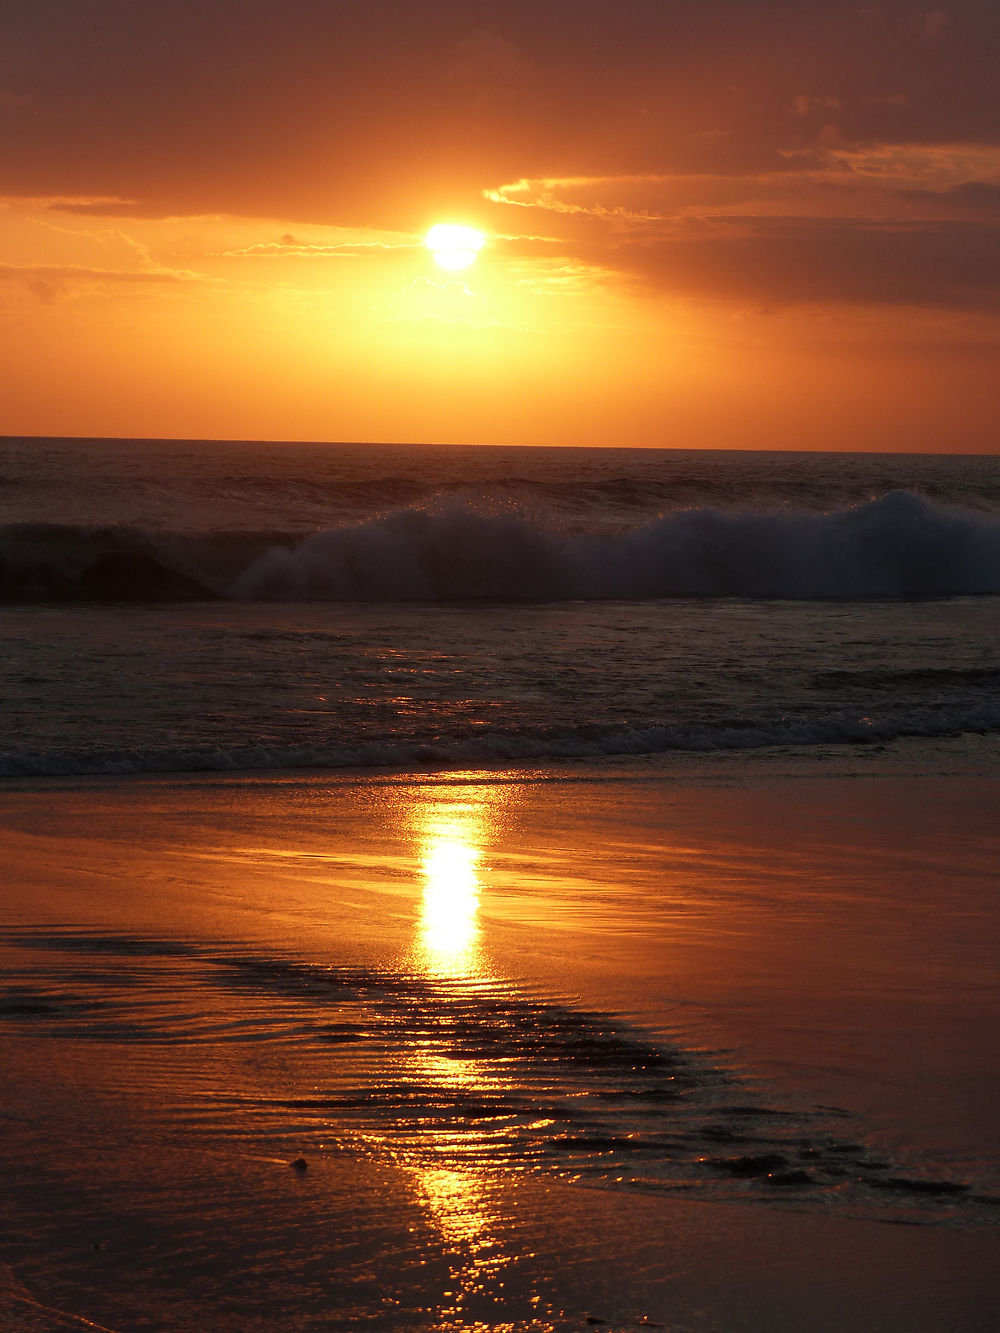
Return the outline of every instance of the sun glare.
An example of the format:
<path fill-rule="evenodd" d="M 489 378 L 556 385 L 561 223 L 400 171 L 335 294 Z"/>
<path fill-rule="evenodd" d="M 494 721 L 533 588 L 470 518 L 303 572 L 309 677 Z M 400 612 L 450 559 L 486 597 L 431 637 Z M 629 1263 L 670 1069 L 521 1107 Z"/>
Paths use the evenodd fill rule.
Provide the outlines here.
<path fill-rule="evenodd" d="M 430 229 L 425 239 L 425 243 L 437 263 L 445 269 L 458 270 L 466 268 L 474 262 L 485 243 L 484 233 L 469 227 L 451 224 L 437 224 Z"/>

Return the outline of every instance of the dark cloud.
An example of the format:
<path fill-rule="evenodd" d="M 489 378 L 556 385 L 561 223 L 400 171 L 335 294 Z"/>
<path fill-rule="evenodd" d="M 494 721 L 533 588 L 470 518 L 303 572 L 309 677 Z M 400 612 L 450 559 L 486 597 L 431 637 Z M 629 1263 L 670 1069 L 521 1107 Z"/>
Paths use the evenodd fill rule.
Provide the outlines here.
<path fill-rule="evenodd" d="M 51 198 L 51 207 L 78 214 L 150 217 L 232 214 L 415 233 L 449 214 L 497 232 L 526 234 L 521 253 L 557 253 L 565 265 L 619 273 L 646 290 L 766 304 L 831 301 L 994 307 L 997 282 L 1000 145 L 1000 29 L 992 1 L 958 0 L 941 8 L 900 0 L 843 6 L 817 0 L 521 0 L 285 0 L 176 0 L 168 5 L 115 0 L 6 0 L 0 88 L 17 89 L 0 113 L 0 193 Z M 244 255 L 349 256 L 369 251 L 287 236 L 242 248 Z"/>
<path fill-rule="evenodd" d="M 942 199 L 947 203 L 958 205 L 963 211 L 970 210 L 982 214 L 996 214 L 1000 218 L 1000 184 L 981 181 L 969 181 L 949 189 L 934 197 L 938 200 Z M 919 195 L 915 192 L 915 196 L 923 202 L 927 199 L 927 194 Z"/>
<path fill-rule="evenodd" d="M 1000 141 L 1000 101 L 994 92 L 999 39 L 994 7 L 983 0 L 959 0 L 942 10 L 905 3 L 841 6 L 809 0 L 634 0 L 618 7 L 603 0 L 428 0 L 285 0 L 179 0 L 161 6 L 118 0 L 7 0 L 0 84 L 31 100 L 31 115 L 0 116 L 0 192 L 40 194 L 107 194 L 133 199 L 150 212 L 238 212 L 355 225 L 420 225 L 430 209 L 468 207 L 485 184 L 529 175 L 764 170 L 778 163 L 782 151 L 815 143 Z"/>
<path fill-rule="evenodd" d="M 794 219 L 693 221 L 667 239 L 652 239 L 611 252 L 604 248 L 590 252 L 594 261 L 617 267 L 634 282 L 680 296 L 747 302 L 762 307 L 835 302 L 902 305 L 927 305 L 1000 312 L 1000 228 L 978 223 L 951 222 L 883 225 L 847 220 Z"/>

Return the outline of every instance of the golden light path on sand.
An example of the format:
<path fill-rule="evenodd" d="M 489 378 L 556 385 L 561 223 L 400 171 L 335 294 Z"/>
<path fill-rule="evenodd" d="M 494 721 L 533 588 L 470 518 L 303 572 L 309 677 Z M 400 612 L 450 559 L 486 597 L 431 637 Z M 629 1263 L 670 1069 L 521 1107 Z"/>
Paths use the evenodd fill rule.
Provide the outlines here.
<path fill-rule="evenodd" d="M 413 808 L 411 816 L 422 886 L 415 932 L 415 961 L 429 976 L 475 993 L 486 980 L 479 915 L 484 854 L 496 830 L 498 789 L 494 786 L 436 791 Z M 451 1283 L 440 1312 L 445 1319 L 463 1319 L 463 1327 L 477 1327 L 464 1321 L 469 1300 L 505 1286 L 501 1273 L 511 1260 L 500 1242 L 496 1194 L 501 1182 L 482 1164 L 490 1146 L 472 1123 L 449 1146 L 459 1147 L 469 1166 L 437 1166 L 427 1161 L 427 1154 L 416 1155 L 403 1165 L 414 1181 L 417 1195 L 450 1256 Z M 440 1044 L 410 1051 L 408 1058 L 421 1082 L 438 1087 L 443 1094 L 487 1093 L 497 1088 L 496 1077 L 478 1060 L 441 1055 Z"/>

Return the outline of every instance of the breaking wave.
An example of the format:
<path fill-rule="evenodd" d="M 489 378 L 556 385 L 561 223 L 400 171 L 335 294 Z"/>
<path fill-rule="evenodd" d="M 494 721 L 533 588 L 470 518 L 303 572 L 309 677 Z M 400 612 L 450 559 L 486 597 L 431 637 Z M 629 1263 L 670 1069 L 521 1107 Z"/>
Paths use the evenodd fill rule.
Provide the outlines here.
<path fill-rule="evenodd" d="M 896 491 L 861 505 L 820 513 L 781 508 L 764 511 L 704 507 L 675 510 L 643 525 L 616 531 L 576 530 L 506 502 L 445 499 L 431 506 L 408 508 L 301 537 L 280 533 L 173 534 L 122 528 L 91 529 L 54 525 L 12 525 L 0 530 L 0 600 L 12 602 L 57 601 L 164 601 L 233 598 L 261 601 L 405 602 L 410 601 L 619 599 L 744 597 L 790 599 L 883 599 L 1000 593 L 1000 519 L 980 512 L 947 507 L 908 491 Z"/>

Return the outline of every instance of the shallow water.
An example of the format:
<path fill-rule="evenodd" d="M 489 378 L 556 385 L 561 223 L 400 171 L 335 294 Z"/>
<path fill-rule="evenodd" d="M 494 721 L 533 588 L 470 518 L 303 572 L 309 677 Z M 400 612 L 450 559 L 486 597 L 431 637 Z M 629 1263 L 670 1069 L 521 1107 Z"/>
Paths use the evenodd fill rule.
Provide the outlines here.
<path fill-rule="evenodd" d="M 198 1328 L 180 1293 L 220 1311 L 214 1327 L 280 1327 L 281 1291 L 301 1327 L 583 1327 L 585 1318 L 671 1318 L 679 1328 L 768 1328 L 778 1294 L 803 1328 L 838 1327 L 814 1306 L 823 1262 L 799 1254 L 797 1288 L 788 1273 L 791 1237 L 826 1228 L 855 1255 L 837 1317 L 879 1264 L 896 1307 L 871 1328 L 981 1328 L 991 1286 L 973 1279 L 942 1308 L 938 1280 L 958 1272 L 952 1243 L 898 1241 L 890 1220 L 942 1239 L 961 1232 L 970 1256 L 996 1244 L 997 932 L 995 784 L 962 778 L 828 780 L 819 765 L 793 779 L 747 775 L 683 784 L 666 774 L 586 772 L 385 779 L 153 782 L 7 792 L 3 828 L 14 875 L 5 903 L 3 1026 L 8 1087 L 8 1261 L 38 1296 L 116 1328 Z M 693 1305 L 713 1243 L 749 1246 L 747 1229 L 774 1242 L 759 1258 L 786 1286 L 765 1297 L 743 1264 L 732 1278 L 754 1302 L 734 1316 L 731 1289 L 699 1316 Z M 916 1298 L 900 1303 L 894 1279 L 909 1267 Z M 656 1230 L 636 1241 L 633 1217 L 656 1217 Z M 620 1257 L 614 1273 L 603 1271 L 601 1248 Z M 67 1216 L 86 1219 L 86 1238 L 68 1228 Z M 247 1271 L 234 1283 L 230 1248 Z"/>
<path fill-rule="evenodd" d="M 551 759 L 887 744 L 900 738 L 1000 732 L 1000 598 L 955 598 L 915 603 L 817 604 L 725 600 L 486 607 L 224 606 L 10 608 L 3 615 L 5 653 L 0 668 L 0 776 L 51 776 L 299 768 L 512 766 Z"/>

